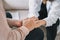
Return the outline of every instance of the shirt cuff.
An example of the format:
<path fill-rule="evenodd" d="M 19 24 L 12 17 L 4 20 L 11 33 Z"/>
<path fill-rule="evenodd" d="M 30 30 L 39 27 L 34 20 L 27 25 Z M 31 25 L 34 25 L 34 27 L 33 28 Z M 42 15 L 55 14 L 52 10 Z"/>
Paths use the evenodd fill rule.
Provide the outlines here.
<path fill-rule="evenodd" d="M 53 25 L 49 22 L 52 21 L 48 19 L 50 18 L 44 18 L 46 19 L 42 19 L 46 21 L 46 26 L 44 27 L 48 27 Z"/>
<path fill-rule="evenodd" d="M 26 26 L 21 26 L 23 27 L 19 27 L 21 28 L 19 29 L 23 31 L 24 35 L 27 35 L 29 32 L 28 28 L 24 27 Z"/>

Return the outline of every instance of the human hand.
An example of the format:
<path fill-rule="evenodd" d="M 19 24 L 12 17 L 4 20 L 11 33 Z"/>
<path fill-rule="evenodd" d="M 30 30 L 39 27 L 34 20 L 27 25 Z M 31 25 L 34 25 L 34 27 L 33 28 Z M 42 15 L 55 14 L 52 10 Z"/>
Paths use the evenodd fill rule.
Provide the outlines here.
<path fill-rule="evenodd" d="M 22 21 L 18 20 L 14 20 L 9 18 L 7 18 L 7 23 L 8 21 L 9 26 L 13 27 L 13 26 L 17 27 L 21 27 L 22 25 Z"/>
<path fill-rule="evenodd" d="M 35 17 L 33 17 L 24 19 L 26 21 L 31 19 L 32 20 L 37 21 L 39 19 Z M 16 24 L 17 27 L 21 27 L 22 25 L 22 21 L 17 21 Z"/>
<path fill-rule="evenodd" d="M 31 17 L 30 19 L 37 21 L 39 19 L 36 17 Z"/>
<path fill-rule="evenodd" d="M 22 21 L 19 21 L 19 20 L 15 22 L 16 26 L 17 27 L 21 27 L 22 25 Z"/>
<path fill-rule="evenodd" d="M 39 27 L 41 23 L 40 24 L 39 20 L 28 19 L 23 21 L 23 26 L 27 27 L 30 31 L 34 29 L 35 28 Z"/>
<path fill-rule="evenodd" d="M 37 26 L 41 27 L 39 26 L 45 26 L 46 25 L 46 21 L 44 20 L 39 20 L 36 22 L 40 25 Z"/>

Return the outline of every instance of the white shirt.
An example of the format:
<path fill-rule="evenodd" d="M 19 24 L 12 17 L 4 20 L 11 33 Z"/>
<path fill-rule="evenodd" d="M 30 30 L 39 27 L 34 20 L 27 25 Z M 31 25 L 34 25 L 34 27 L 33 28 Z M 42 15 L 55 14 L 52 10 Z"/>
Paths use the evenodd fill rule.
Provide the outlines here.
<path fill-rule="evenodd" d="M 57 19 L 60 18 L 60 2 L 58 2 L 57 0 L 53 2 L 52 1 L 52 6 L 51 4 L 48 0 L 47 3 L 48 16 L 47 18 L 43 19 L 44 20 L 47 22 L 46 27 L 48 26 L 52 26 L 55 22 L 56 24 Z M 28 16 L 29 18 L 34 16 L 37 17 L 39 16 L 38 12 L 40 9 L 41 4 L 42 0 L 29 0 L 29 12 Z M 48 9 L 50 8 L 50 10 Z M 52 7 L 50 7 L 50 6 L 51 6 Z"/>

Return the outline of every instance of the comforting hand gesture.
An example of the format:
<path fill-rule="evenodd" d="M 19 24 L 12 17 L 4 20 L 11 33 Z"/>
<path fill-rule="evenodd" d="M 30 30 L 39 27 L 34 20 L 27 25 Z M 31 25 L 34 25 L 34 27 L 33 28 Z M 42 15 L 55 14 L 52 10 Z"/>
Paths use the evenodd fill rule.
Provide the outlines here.
<path fill-rule="evenodd" d="M 41 23 L 40 24 L 40 20 L 35 19 L 31 18 L 23 21 L 23 26 L 27 27 L 29 30 L 33 30 L 35 28 L 39 27 Z"/>

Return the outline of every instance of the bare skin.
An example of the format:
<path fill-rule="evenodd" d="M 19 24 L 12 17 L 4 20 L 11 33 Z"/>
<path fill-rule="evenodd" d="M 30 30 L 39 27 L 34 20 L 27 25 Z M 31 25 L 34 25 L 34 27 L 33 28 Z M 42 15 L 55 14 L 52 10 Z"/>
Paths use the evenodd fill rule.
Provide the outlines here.
<path fill-rule="evenodd" d="M 45 0 L 41 1 L 45 4 L 47 3 L 47 0 Z"/>
<path fill-rule="evenodd" d="M 7 23 L 8 21 L 9 26 L 13 27 L 13 26 L 17 27 L 17 28 L 22 26 L 22 21 L 18 20 L 15 20 L 7 18 Z"/>

